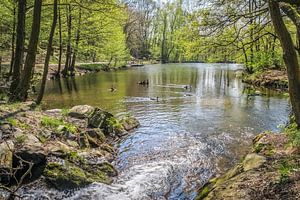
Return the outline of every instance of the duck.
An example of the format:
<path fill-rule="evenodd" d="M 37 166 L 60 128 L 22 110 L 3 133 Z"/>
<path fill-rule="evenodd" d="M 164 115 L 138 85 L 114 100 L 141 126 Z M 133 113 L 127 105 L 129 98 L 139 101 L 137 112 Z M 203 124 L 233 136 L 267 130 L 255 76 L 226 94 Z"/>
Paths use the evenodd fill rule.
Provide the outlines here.
<path fill-rule="evenodd" d="M 150 101 L 151 100 L 159 102 L 159 97 L 154 98 L 150 97 Z"/>
<path fill-rule="evenodd" d="M 112 86 L 109 90 L 112 92 L 115 92 L 117 89 L 113 87 Z"/>

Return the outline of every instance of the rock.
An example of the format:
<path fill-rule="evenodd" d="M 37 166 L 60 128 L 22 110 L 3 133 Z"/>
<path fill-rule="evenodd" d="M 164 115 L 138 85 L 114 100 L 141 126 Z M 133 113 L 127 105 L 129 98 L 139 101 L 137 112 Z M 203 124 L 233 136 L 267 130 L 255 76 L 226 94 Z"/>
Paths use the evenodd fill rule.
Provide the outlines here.
<path fill-rule="evenodd" d="M 90 145 L 91 145 L 91 147 L 95 148 L 100 146 L 104 141 L 105 143 L 106 138 L 102 131 L 99 129 L 89 129 L 86 131 L 86 135 Z"/>
<path fill-rule="evenodd" d="M 122 119 L 121 120 L 120 122 L 123 126 L 126 131 L 129 131 L 136 128 L 140 125 L 139 121 L 135 118 L 131 116 L 128 116 Z"/>
<path fill-rule="evenodd" d="M 44 175 L 47 181 L 53 185 L 56 189 L 61 190 L 72 189 L 81 187 L 85 186 L 94 182 L 99 182 L 108 184 L 112 182 L 110 176 L 115 176 L 117 173 L 113 166 L 109 164 L 104 163 L 103 165 L 91 165 L 85 164 L 78 166 L 68 161 L 64 160 L 60 161 L 48 162 L 48 163 L 44 171 Z"/>
<path fill-rule="evenodd" d="M 46 178 L 46 180 L 52 184 L 55 188 L 59 190 L 63 190 L 77 188 L 84 186 L 93 182 L 87 178 L 83 170 L 70 163 L 64 165 L 60 163 L 56 162 L 51 162 L 49 163 L 48 163 L 43 173 L 43 174 Z"/>
<path fill-rule="evenodd" d="M 62 109 L 52 109 L 50 110 L 46 110 L 44 113 L 48 115 L 61 115 L 62 111 Z"/>
<path fill-rule="evenodd" d="M 14 148 L 14 144 L 11 140 L 7 140 L 9 141 L 3 142 L 0 145 L 0 168 L 5 168 L 10 169 L 12 166 L 13 154 Z"/>
<path fill-rule="evenodd" d="M 77 105 L 79 106 L 74 106 L 74 107 L 70 109 L 69 114 L 69 116 L 74 118 L 83 119 L 88 117 L 93 113 L 94 109 L 92 106 L 86 105 Z"/>
<path fill-rule="evenodd" d="M 90 147 L 89 140 L 86 134 L 85 133 L 81 133 L 79 137 L 79 144 L 80 148 L 89 148 Z"/>
<path fill-rule="evenodd" d="M 14 145 L 12 141 L 10 139 L 9 141 L 3 142 L 0 145 L 0 174 L 1 172 L 0 179 L 0 183 L 5 184 L 9 184 L 11 179 L 11 177 L 10 172 L 13 166 L 13 157 Z"/>
<path fill-rule="evenodd" d="M 248 154 L 245 158 L 243 162 L 243 167 L 244 171 L 246 171 L 254 169 L 259 167 L 266 162 L 266 158 L 257 154 L 253 153 L 254 154 Z"/>
<path fill-rule="evenodd" d="M 1 132 L 3 136 L 8 135 L 9 135 L 13 132 L 12 127 L 13 126 L 9 123 L 3 123 L 1 124 L 0 125 L 0 132 Z"/>
<path fill-rule="evenodd" d="M 65 144 L 59 141 L 50 141 L 49 143 L 48 141 L 45 148 L 49 155 L 50 154 L 60 156 L 68 153 L 72 151 L 72 148 Z"/>
<path fill-rule="evenodd" d="M 96 128 L 100 128 L 105 134 L 109 134 L 110 133 L 109 130 L 110 125 L 108 120 L 114 116 L 112 114 L 102 110 L 98 108 L 96 108 L 89 118 L 88 121 L 88 123 L 89 127 Z"/>

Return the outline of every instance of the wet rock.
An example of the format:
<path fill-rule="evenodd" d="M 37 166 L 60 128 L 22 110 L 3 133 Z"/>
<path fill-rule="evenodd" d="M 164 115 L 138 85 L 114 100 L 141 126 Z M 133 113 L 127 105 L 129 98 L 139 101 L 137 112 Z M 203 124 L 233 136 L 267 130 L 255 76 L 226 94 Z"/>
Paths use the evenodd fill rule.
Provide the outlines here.
<path fill-rule="evenodd" d="M 129 131 L 134 129 L 138 127 L 139 125 L 140 127 L 140 124 L 138 120 L 134 117 L 130 116 L 127 116 L 123 118 L 123 120 L 122 118 L 120 122 L 126 131 Z"/>
<path fill-rule="evenodd" d="M 86 118 L 92 114 L 94 110 L 95 109 L 91 106 L 87 105 L 77 105 L 79 106 L 74 106 L 74 107 L 70 109 L 69 114 L 70 117 L 79 118 L 77 119 L 82 119 Z"/>
<path fill-rule="evenodd" d="M 109 127 L 110 129 L 109 119 L 114 117 L 113 116 L 111 113 L 105 111 L 98 108 L 96 108 L 89 118 L 88 121 L 88 123 L 89 127 L 96 128 L 100 128 L 105 134 L 109 134 L 110 133 Z"/>
<path fill-rule="evenodd" d="M 109 164 L 97 165 L 93 165 L 83 164 L 80 166 L 75 165 L 75 164 L 65 160 L 60 162 L 56 161 L 52 162 L 48 162 L 48 163 L 44 171 L 44 175 L 49 183 L 59 190 L 73 189 L 85 186 L 94 182 L 108 183 L 112 182 L 110 176 L 116 175 L 116 170 Z"/>

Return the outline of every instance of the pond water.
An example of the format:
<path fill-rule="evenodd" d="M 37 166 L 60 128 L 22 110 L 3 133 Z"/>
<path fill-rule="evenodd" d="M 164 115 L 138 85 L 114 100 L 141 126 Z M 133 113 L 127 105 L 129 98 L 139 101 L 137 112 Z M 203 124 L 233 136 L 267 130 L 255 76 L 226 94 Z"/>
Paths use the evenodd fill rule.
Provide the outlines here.
<path fill-rule="evenodd" d="M 234 64 L 167 64 L 165 65 L 150 65 L 134 69 L 85 75 L 72 80 L 49 81 L 47 85 L 44 108 L 62 108 L 82 104 L 87 104 L 101 107 L 115 114 L 128 112 L 134 115 L 141 122 L 141 127 L 132 132 L 119 146 L 119 154 L 115 162 L 120 174 L 110 186 L 99 183 L 93 184 L 86 188 L 74 192 L 69 199 L 107 199 L 111 200 L 140 199 L 193 199 L 198 188 L 210 178 L 227 169 L 239 160 L 251 145 L 251 139 L 260 132 L 266 130 L 278 131 L 277 126 L 286 122 L 290 111 L 288 99 L 270 91 L 261 91 L 267 95 L 259 96 L 250 96 L 246 94 L 249 90 L 234 73 L 242 67 Z M 51 190 L 42 192 L 38 195 L 47 196 L 52 199 L 62 194 Z M 145 80 L 149 80 L 149 86 L 143 86 L 136 83 Z M 111 87 L 117 88 L 115 92 L 109 91 Z M 190 86 L 187 90 L 184 86 Z"/>

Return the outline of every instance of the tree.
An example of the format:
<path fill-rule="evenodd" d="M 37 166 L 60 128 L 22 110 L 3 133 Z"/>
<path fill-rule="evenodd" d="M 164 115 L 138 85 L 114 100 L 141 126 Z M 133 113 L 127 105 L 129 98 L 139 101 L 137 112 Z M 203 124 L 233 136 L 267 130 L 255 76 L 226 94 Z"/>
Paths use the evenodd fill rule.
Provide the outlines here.
<path fill-rule="evenodd" d="M 270 14 L 274 28 L 280 40 L 283 51 L 283 56 L 286 67 L 287 68 L 289 84 L 289 91 L 292 107 L 295 117 L 295 121 L 300 128 L 300 66 L 298 57 L 295 46 L 290 33 L 285 24 L 281 13 L 279 1 L 269 0 L 268 1 Z M 282 2 L 286 2 L 288 4 L 283 4 L 282 7 L 286 12 L 287 16 L 294 21 L 294 25 L 298 28 L 300 28 L 299 24 L 295 22 L 292 18 L 296 16 L 300 20 L 299 13 L 300 4 L 299 1 L 287 0 L 282 0 Z M 297 10 L 293 8 L 292 5 L 297 6 Z"/>
<path fill-rule="evenodd" d="M 22 75 L 18 85 L 16 89 L 11 95 L 10 100 L 11 102 L 20 101 L 24 101 L 27 99 L 28 95 L 28 90 L 30 86 L 31 76 L 32 78 L 32 72 L 35 65 L 36 55 L 37 48 L 40 30 L 41 15 L 42 1 L 43 0 L 35 0 L 34 3 L 33 19 L 32 24 L 30 38 L 28 48 L 28 50 Z"/>
<path fill-rule="evenodd" d="M 19 0 L 18 3 L 18 18 L 17 31 L 16 48 L 14 58 L 13 66 L 12 83 L 10 87 L 10 92 L 12 95 L 15 91 L 20 81 L 20 76 L 22 65 L 24 47 L 25 35 L 25 28 L 26 8 L 26 0 Z"/>
<path fill-rule="evenodd" d="M 37 104 L 40 104 L 42 100 L 44 94 L 46 82 L 47 77 L 48 73 L 49 64 L 51 53 L 53 49 L 52 48 L 53 39 L 57 22 L 57 0 L 54 0 L 53 13 L 53 20 L 49 37 L 48 45 L 47 50 L 46 57 L 44 65 L 43 77 L 42 78 L 40 90 L 36 101 Z"/>

